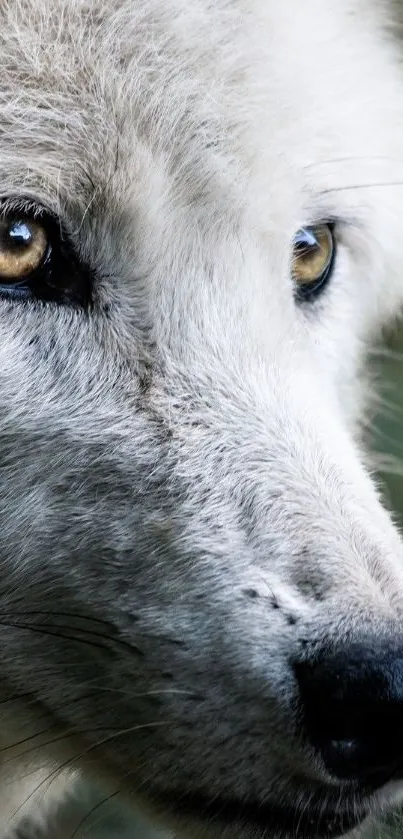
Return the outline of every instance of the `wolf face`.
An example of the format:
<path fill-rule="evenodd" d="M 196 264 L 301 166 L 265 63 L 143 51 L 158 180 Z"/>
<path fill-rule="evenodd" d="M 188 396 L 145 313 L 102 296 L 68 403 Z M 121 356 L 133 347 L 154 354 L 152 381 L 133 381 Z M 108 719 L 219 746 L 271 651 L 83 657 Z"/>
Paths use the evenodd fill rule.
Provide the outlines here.
<path fill-rule="evenodd" d="M 15 759 L 54 760 L 57 767 L 83 765 L 163 822 L 193 836 L 332 838 L 344 834 L 399 795 L 403 766 L 403 550 L 399 535 L 380 501 L 362 450 L 360 429 L 370 394 L 365 373 L 366 350 L 384 323 L 399 312 L 403 299 L 403 78 L 392 6 L 353 0 L 230 0 L 13 0 L 0 6 L 0 466 L 2 475 L 0 626 L 4 742 Z M 22 707 L 35 721 L 30 745 L 22 733 Z"/>

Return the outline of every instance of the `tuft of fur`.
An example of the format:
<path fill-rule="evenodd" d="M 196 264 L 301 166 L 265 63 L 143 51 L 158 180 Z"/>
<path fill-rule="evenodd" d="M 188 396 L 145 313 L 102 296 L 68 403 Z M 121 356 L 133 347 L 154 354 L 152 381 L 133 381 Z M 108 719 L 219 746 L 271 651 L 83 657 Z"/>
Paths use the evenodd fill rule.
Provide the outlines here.
<path fill-rule="evenodd" d="M 371 391 L 365 371 L 368 348 L 403 305 L 403 68 L 395 3 L 383 0 L 66 0 L 0 0 L 0 195 L 3 210 L 45 207 L 59 218 L 77 258 L 92 278 L 92 306 L 85 308 L 0 297 L 0 558 L 0 756 L 3 832 L 6 837 L 36 800 L 17 788 L 23 778 L 34 777 L 35 795 L 59 795 L 57 780 L 72 769 L 87 773 L 159 824 L 198 838 L 262 839 L 263 833 L 243 815 L 208 820 L 204 806 L 190 816 L 185 801 L 254 802 L 257 806 L 311 809 L 314 783 L 321 790 L 320 807 L 355 809 L 358 801 L 333 785 L 299 735 L 292 658 L 301 652 L 370 634 L 400 637 L 403 608 L 403 548 L 399 533 L 382 504 L 364 452 L 362 429 Z M 337 257 L 331 283 L 315 304 L 297 304 L 290 271 L 293 236 L 302 227 L 324 220 L 335 222 Z M 401 797 L 402 789 L 389 788 L 365 803 L 374 817 Z"/>

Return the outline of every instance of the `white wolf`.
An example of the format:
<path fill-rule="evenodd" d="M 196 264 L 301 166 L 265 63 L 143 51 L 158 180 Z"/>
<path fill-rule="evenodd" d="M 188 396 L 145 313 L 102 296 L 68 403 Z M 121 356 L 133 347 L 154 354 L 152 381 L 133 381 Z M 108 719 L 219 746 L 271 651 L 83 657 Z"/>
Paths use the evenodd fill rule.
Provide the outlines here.
<path fill-rule="evenodd" d="M 361 429 L 370 390 L 365 373 L 366 348 L 403 304 L 403 43 L 400 39 L 400 3 L 376 0 L 0 0 L 0 557 L 1 752 L 4 832 L 10 830 L 16 782 L 37 770 L 43 791 L 61 770 L 86 770 L 160 824 L 192 837 L 329 839 L 346 834 L 403 796 L 403 545 L 389 514 L 383 508 L 362 450 Z"/>

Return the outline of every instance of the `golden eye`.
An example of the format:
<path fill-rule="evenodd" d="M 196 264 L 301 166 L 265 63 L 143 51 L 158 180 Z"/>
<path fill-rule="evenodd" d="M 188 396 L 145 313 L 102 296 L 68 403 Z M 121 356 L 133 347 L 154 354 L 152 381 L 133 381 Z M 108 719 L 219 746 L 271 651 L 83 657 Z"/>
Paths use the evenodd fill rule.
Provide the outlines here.
<path fill-rule="evenodd" d="M 311 295 L 323 287 L 330 275 L 333 264 L 335 252 L 335 242 L 332 227 L 328 224 L 320 224 L 312 227 L 303 228 L 298 232 L 294 240 L 292 262 L 292 277 L 295 283 L 298 295 L 306 297 Z"/>
<path fill-rule="evenodd" d="M 0 219 L 0 282 L 18 282 L 30 276 L 41 266 L 47 255 L 49 244 L 47 233 L 39 221 L 15 217 L 11 220 L 6 218 Z"/>

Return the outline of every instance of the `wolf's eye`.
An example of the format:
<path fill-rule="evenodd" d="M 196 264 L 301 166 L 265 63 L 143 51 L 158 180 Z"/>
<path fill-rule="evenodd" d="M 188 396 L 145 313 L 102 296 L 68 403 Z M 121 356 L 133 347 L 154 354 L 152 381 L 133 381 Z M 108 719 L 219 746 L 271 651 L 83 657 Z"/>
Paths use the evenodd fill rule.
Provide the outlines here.
<path fill-rule="evenodd" d="M 0 206 L 0 298 L 27 299 L 84 306 L 89 303 L 91 292 L 91 279 L 89 270 L 83 265 L 64 230 L 60 220 L 47 212 L 44 208 L 27 203 L 27 208 L 23 212 Z"/>
<path fill-rule="evenodd" d="M 34 273 L 45 259 L 49 244 L 47 235 L 43 226 L 38 221 L 21 218 L 16 218 L 12 220 L 0 219 L 0 281 L 9 284 L 13 282 L 20 282 Z"/>
<path fill-rule="evenodd" d="M 334 262 L 335 250 L 335 244 L 333 230 L 331 224 L 318 224 L 320 225 L 300 229 L 294 239 L 292 261 L 292 277 L 295 284 L 297 296 L 304 299 L 309 298 L 323 289 L 330 276 Z"/>

